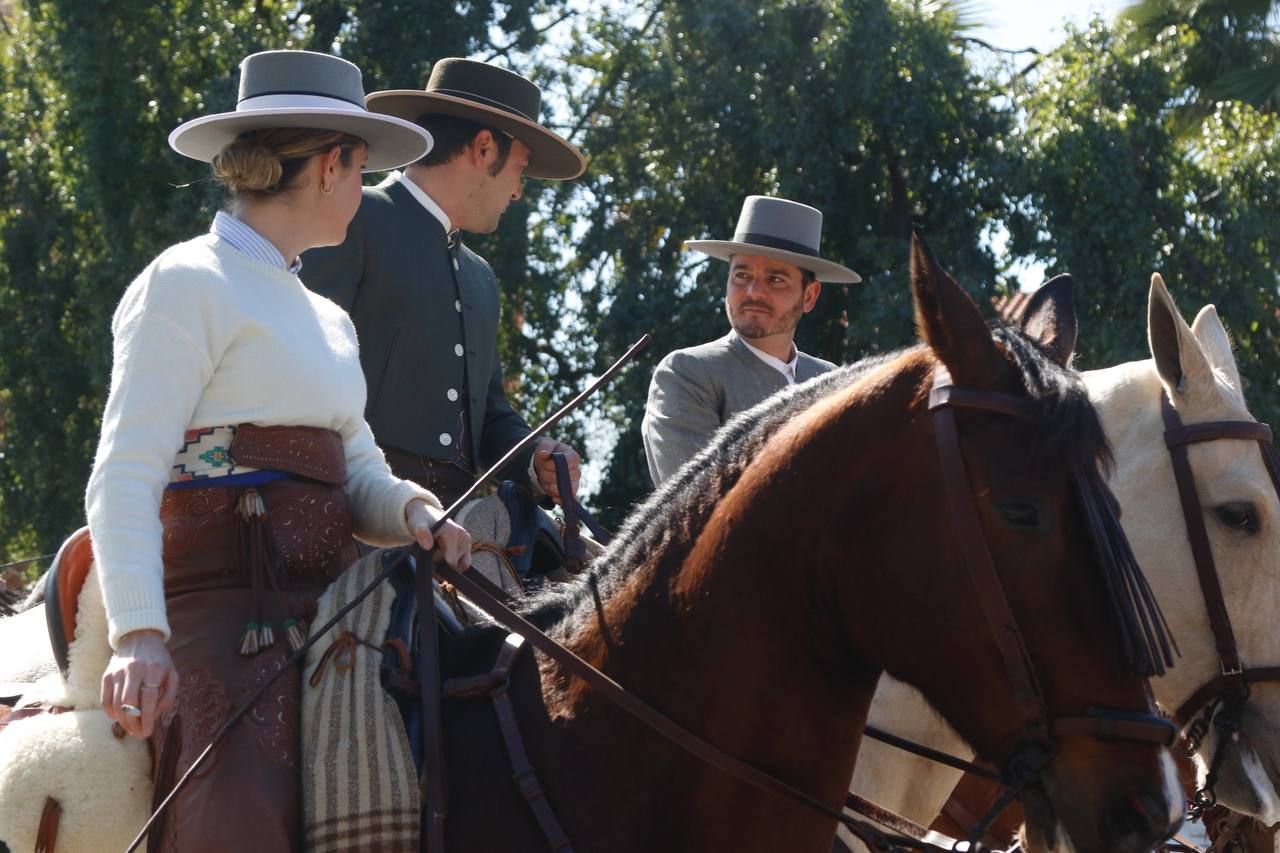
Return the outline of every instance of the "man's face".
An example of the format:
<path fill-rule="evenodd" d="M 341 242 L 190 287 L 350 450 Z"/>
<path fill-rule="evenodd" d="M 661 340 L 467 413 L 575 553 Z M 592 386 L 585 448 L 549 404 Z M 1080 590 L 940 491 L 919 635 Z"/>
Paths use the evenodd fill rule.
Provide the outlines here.
<path fill-rule="evenodd" d="M 821 283 L 814 281 L 804 286 L 802 269 L 786 262 L 761 256 L 736 255 L 731 258 L 726 300 L 727 315 L 734 330 L 745 339 L 753 340 L 780 334 L 793 335 L 801 317 L 813 309 L 821 289 Z"/>
<path fill-rule="evenodd" d="M 476 218 L 476 227 L 466 229 L 479 233 L 489 233 L 495 230 L 510 203 L 521 198 L 523 175 L 530 158 L 530 149 L 518 139 L 513 139 L 507 159 L 500 169 L 494 171 L 492 167 L 498 160 L 496 144 L 478 183 L 474 194 Z"/>

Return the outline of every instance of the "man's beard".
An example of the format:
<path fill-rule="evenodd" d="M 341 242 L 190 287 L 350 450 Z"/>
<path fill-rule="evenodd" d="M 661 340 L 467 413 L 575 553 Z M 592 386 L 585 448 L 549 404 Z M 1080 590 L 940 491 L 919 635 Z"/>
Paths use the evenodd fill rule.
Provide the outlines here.
<path fill-rule="evenodd" d="M 745 309 L 753 305 L 769 311 L 769 307 L 758 303 L 742 303 L 736 316 L 726 301 L 726 309 L 733 329 L 742 337 L 749 340 L 754 340 L 785 332 L 793 332 L 797 327 L 800 319 L 803 315 L 803 297 L 781 314 L 774 313 L 762 314 L 747 313 Z"/>

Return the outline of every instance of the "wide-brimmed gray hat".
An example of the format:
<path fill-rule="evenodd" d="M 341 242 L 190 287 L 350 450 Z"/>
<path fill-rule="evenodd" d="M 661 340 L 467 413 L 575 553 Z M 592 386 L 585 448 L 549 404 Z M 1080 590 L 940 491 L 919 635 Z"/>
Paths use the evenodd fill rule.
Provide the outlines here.
<path fill-rule="evenodd" d="M 775 258 L 812 272 L 820 282 L 840 284 L 860 282 L 861 278 L 857 273 L 839 264 L 819 257 L 819 249 L 822 226 L 822 213 L 813 207 L 781 198 L 751 195 L 744 201 L 734 236 L 731 240 L 695 240 L 685 242 L 685 248 L 727 261 L 734 255 L 751 255 Z"/>
<path fill-rule="evenodd" d="M 524 143 L 530 150 L 530 160 L 525 172 L 528 177 L 552 180 L 574 179 L 585 171 L 586 162 L 579 150 L 562 137 L 538 123 L 542 92 L 536 84 L 514 72 L 482 62 L 459 58 L 448 58 L 437 61 L 424 90 L 390 90 L 371 93 L 367 100 L 369 110 L 414 121 L 423 116 L 436 114 L 458 116 L 506 133 Z"/>
<path fill-rule="evenodd" d="M 368 161 L 365 171 L 379 171 L 397 168 L 421 159 L 433 146 L 429 132 L 411 122 L 367 110 L 360 69 L 352 63 L 330 55 L 306 51 L 279 50 L 252 54 L 241 63 L 238 103 L 234 111 L 199 117 L 177 127 L 169 136 L 169 145 L 179 153 L 208 163 L 240 134 L 251 130 L 290 127 L 340 131 L 361 138 L 368 145 Z"/>

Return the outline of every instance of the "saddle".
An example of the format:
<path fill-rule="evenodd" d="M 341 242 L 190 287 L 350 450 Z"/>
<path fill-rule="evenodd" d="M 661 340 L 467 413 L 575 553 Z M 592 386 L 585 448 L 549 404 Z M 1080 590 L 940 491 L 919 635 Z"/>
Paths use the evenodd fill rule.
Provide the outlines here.
<path fill-rule="evenodd" d="M 472 619 L 465 603 L 433 580 L 430 567 L 402 563 L 386 578 L 390 595 L 366 602 L 367 615 L 360 609 L 345 617 L 329 644 L 322 642 L 307 663 L 308 680 L 303 699 L 304 741 L 310 741 L 314 730 L 346 731 L 342 724 L 334 724 L 357 701 L 351 696 L 368 696 L 380 684 L 385 701 L 395 709 L 385 716 L 379 701 L 362 712 L 379 718 L 388 730 L 376 740 L 390 744 L 404 741 L 413 766 L 404 769 L 394 747 L 366 761 L 400 782 L 381 788 L 411 790 L 416 821 L 407 820 L 407 801 L 384 807 L 376 815 L 345 807 L 336 812 L 316 794 L 325 783 L 326 768 L 309 758 L 306 762 L 315 779 L 305 779 L 307 833 L 312 849 L 327 849 L 324 841 L 356 828 L 395 839 L 406 848 L 440 853 L 448 803 L 441 722 L 442 664 L 470 630 Z M 468 576 L 497 596 L 508 599 L 581 570 L 599 544 L 578 534 L 582 522 L 601 538 L 608 536 L 574 499 L 567 502 L 564 523 L 558 523 L 538 507 L 525 489 L 503 482 L 497 496 L 468 505 L 458 519 L 472 534 L 475 559 L 486 553 L 500 556 L 495 573 L 482 571 L 477 560 Z M 396 558 L 395 550 L 371 554 L 337 580 L 321 599 L 315 625 L 321 622 L 327 607 L 336 607 Z M 570 495 L 568 466 L 562 456 L 556 463 L 561 495 Z M 509 517 L 509 524 L 492 524 L 494 503 Z M 406 770 L 416 775 L 417 785 L 407 785 Z M 374 654 L 379 660 L 375 671 L 370 665 Z M 351 772 L 335 765 L 333 773 Z"/>
<path fill-rule="evenodd" d="M 64 678 L 68 675 L 70 646 L 76 635 L 78 602 L 92 563 L 93 555 L 88 527 L 83 527 L 69 536 L 59 549 L 48 572 L 41 582 L 45 591 L 44 621 L 54 662 Z M 30 667 L 9 670 L 8 680 L 0 676 L 0 705 L 11 706 L 34 686 L 35 681 L 47 673 L 52 673 L 52 668 L 45 670 L 42 662 L 37 665 L 38 658 L 33 657 Z M 13 619 L 39 619 L 41 615 L 33 609 L 7 618 Z"/>

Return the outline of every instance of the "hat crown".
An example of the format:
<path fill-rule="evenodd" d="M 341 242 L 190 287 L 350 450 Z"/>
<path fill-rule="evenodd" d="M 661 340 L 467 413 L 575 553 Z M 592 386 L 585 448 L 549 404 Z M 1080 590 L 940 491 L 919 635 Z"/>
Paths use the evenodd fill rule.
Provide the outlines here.
<path fill-rule="evenodd" d="M 290 50 L 257 52 L 245 58 L 241 64 L 241 70 L 238 101 L 243 102 L 252 98 L 275 95 L 299 95 L 325 97 L 342 100 L 364 109 L 365 101 L 361 72 L 357 66 L 346 60 L 331 55 L 308 51 Z"/>
<path fill-rule="evenodd" d="M 815 255 L 819 253 L 823 217 L 821 211 L 808 205 L 780 198 L 752 195 L 744 201 L 734 237 L 735 242 L 752 243 Z"/>
<path fill-rule="evenodd" d="M 500 109 L 536 123 L 540 114 L 541 90 L 536 84 L 514 72 L 482 62 L 460 58 L 448 58 L 435 62 L 425 92 L 442 94 L 473 101 L 479 104 Z"/>

